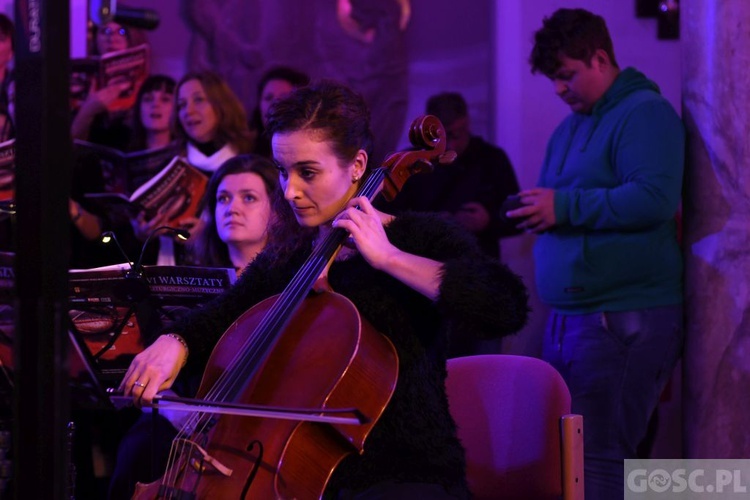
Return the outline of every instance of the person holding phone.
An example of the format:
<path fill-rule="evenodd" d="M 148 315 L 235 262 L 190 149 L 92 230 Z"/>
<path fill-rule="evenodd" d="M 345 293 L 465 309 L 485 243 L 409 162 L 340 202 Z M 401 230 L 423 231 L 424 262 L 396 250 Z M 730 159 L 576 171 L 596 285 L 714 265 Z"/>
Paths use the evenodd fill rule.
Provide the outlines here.
<path fill-rule="evenodd" d="M 543 25 L 535 34 L 530 61 L 533 73 L 540 72 L 550 79 L 554 91 L 572 111 L 551 135 L 537 187 L 519 192 L 523 207 L 508 212 L 508 216 L 518 219 L 518 228 L 537 234 L 534 251 L 538 293 L 552 309 L 543 341 L 543 357 L 559 370 L 571 390 L 573 412 L 582 414 L 585 422 L 585 493 L 587 500 L 623 498 L 623 460 L 636 458 L 636 448 L 646 434 L 648 421 L 680 355 L 683 340 L 682 317 L 682 263 L 675 220 L 680 200 L 684 165 L 685 133 L 681 120 L 669 102 L 660 94 L 658 86 L 633 67 L 620 70 L 604 18 L 582 9 L 559 9 L 543 21 Z"/>

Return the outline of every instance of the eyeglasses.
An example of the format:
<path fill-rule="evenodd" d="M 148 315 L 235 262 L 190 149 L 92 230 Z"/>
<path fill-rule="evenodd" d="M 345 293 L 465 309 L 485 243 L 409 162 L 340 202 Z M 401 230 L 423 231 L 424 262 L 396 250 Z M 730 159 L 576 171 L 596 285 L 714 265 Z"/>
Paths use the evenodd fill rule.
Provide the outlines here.
<path fill-rule="evenodd" d="M 126 37 L 128 33 L 126 28 L 122 27 L 118 29 L 114 29 L 110 27 L 104 27 L 99 29 L 99 34 L 105 36 L 109 36 L 118 35 L 122 37 Z"/>

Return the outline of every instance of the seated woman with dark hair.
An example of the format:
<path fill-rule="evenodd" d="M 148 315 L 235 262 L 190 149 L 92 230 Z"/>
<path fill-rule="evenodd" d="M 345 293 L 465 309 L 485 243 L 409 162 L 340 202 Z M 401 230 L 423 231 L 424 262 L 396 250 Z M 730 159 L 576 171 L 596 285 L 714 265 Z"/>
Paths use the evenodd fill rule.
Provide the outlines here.
<path fill-rule="evenodd" d="M 202 228 L 190 240 L 187 246 L 189 265 L 234 268 L 238 275 L 261 252 L 271 238 L 291 238 L 295 236 L 278 230 L 268 229 L 289 227 L 290 212 L 276 213 L 273 207 L 285 202 L 279 186 L 278 171 L 270 160 L 256 155 L 248 154 L 234 157 L 225 162 L 213 175 L 206 192 L 206 205 L 202 214 Z M 154 480 L 162 473 L 173 438 L 186 417 L 185 413 L 161 411 L 159 415 L 143 414 L 125 435 L 118 449 L 116 464 L 110 487 L 110 498 L 131 498 L 136 482 L 146 482 Z M 193 395 L 202 372 L 184 373 L 175 389 L 183 395 Z"/>
<path fill-rule="evenodd" d="M 204 202 L 205 207 L 202 213 L 200 229 L 190 240 L 187 245 L 189 264 L 196 265 L 234 268 L 239 275 L 265 246 L 272 234 L 276 239 L 288 237 L 278 230 L 269 232 L 269 228 L 288 228 L 288 221 L 281 221 L 281 217 L 290 217 L 288 210 L 282 214 L 273 214 L 273 206 L 283 202 L 283 196 L 279 188 L 278 171 L 271 161 L 263 157 L 250 154 L 237 156 L 225 162 L 210 179 Z"/>

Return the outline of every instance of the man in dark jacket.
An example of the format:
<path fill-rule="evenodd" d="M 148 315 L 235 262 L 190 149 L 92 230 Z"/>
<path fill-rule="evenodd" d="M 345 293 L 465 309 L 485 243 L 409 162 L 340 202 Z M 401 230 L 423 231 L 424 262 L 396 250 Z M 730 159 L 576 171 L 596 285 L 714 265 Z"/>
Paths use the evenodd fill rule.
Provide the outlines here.
<path fill-rule="evenodd" d="M 471 133 L 467 104 L 461 93 L 445 92 L 430 97 L 427 102 L 426 112 L 439 118 L 446 129 L 447 147 L 458 155 L 456 160 L 450 164 L 437 166 L 432 174 L 419 175 L 411 178 L 393 203 L 394 207 L 388 209 L 398 211 L 410 210 L 448 213 L 476 236 L 481 247 L 488 255 L 500 258 L 499 238 L 520 233 L 515 224 L 508 221 L 500 214 L 500 206 L 507 196 L 519 192 L 519 187 L 513 167 L 504 151 Z"/>

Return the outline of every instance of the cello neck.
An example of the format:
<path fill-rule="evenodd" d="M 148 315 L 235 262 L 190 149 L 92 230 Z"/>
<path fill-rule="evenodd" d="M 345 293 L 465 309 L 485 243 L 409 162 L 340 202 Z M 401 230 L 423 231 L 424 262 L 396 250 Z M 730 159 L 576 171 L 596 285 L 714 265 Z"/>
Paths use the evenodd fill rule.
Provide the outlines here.
<path fill-rule="evenodd" d="M 339 228 L 332 228 L 315 248 L 305 263 L 286 287 L 269 313 L 273 324 L 277 326 L 273 332 L 269 332 L 269 338 L 264 343 L 263 350 L 270 349 L 273 345 L 275 335 L 282 330 L 301 302 L 305 299 L 317 280 L 348 236 L 348 232 Z M 386 168 L 380 167 L 372 170 L 364 179 L 355 196 L 364 196 L 371 199 L 377 194 L 387 172 Z"/>
<path fill-rule="evenodd" d="M 315 283 L 349 234 L 341 228 L 332 228 L 321 242 L 315 247 L 305 263 L 297 272 L 268 312 L 252 337 L 253 345 L 242 349 L 225 373 L 232 373 L 231 380 L 222 380 L 219 393 L 206 395 L 210 399 L 216 401 L 234 401 L 244 388 L 244 381 L 251 379 L 275 344 L 277 339 L 299 307 L 312 289 Z M 366 196 L 370 199 L 376 195 L 388 169 L 381 167 L 372 170 L 363 180 L 355 196 Z"/>
<path fill-rule="evenodd" d="M 281 334 L 347 237 L 349 232 L 339 228 L 332 228 L 321 242 L 313 248 L 312 253 L 269 310 L 245 346 L 240 349 L 231 364 L 206 398 L 215 401 L 233 401 L 242 392 L 245 382 L 251 379 L 260 368 Z M 416 149 L 390 155 L 381 167 L 372 169 L 364 178 L 355 196 L 365 196 L 371 200 L 382 187 L 384 197 L 389 200 L 393 198 L 410 176 L 425 171 L 431 171 L 433 161 L 450 162 L 456 153 L 446 153 L 446 137 L 444 128 L 436 117 L 428 115 L 415 119 L 410 128 L 409 139 Z"/>
<path fill-rule="evenodd" d="M 311 256 L 311 261 L 315 257 L 315 262 L 324 264 L 317 271 L 315 278 L 321 274 L 328 263 L 348 236 L 347 231 L 339 228 L 333 228 L 314 250 Z M 379 167 L 370 171 L 365 177 L 360 187 L 354 196 L 357 197 L 363 196 L 372 200 L 379 191 L 381 184 L 385 178 L 387 173 L 387 169 L 383 167 Z"/>

